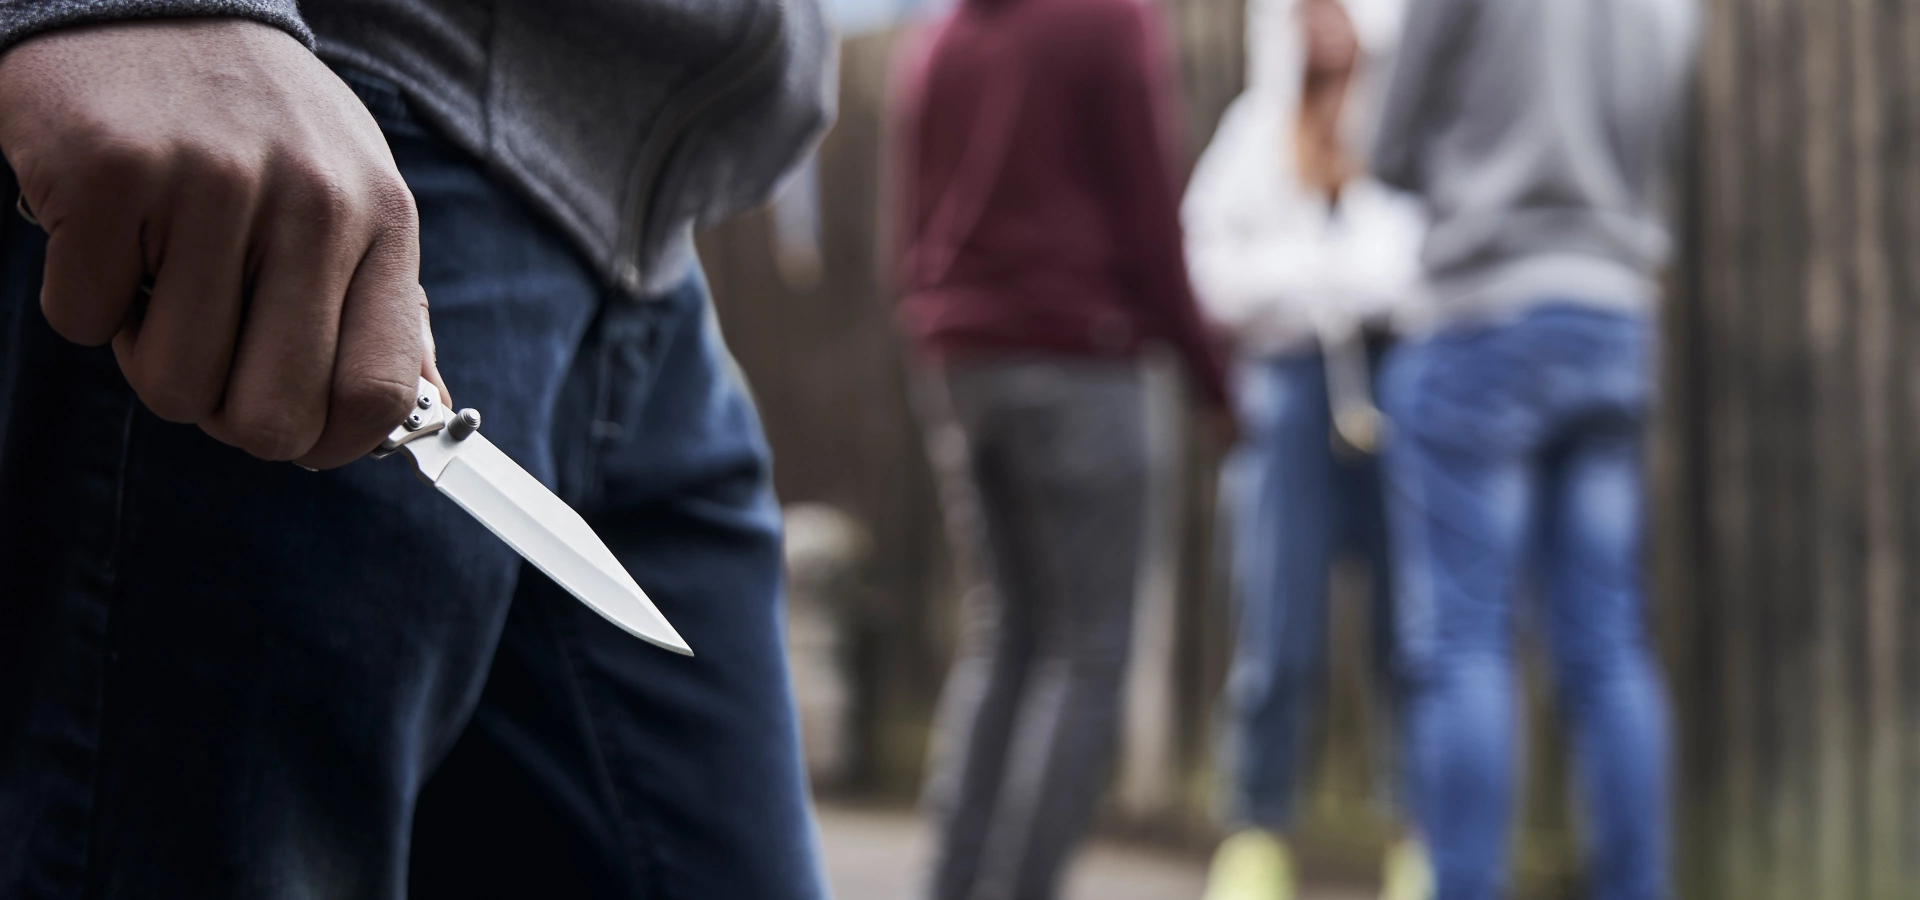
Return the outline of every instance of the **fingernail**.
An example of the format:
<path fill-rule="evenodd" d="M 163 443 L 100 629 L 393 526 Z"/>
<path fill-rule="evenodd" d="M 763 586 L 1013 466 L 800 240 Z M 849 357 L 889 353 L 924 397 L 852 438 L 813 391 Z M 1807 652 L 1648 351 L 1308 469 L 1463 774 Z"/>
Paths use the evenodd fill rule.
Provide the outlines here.
<path fill-rule="evenodd" d="M 16 202 L 16 209 L 20 216 L 35 227 L 43 227 L 41 223 L 31 210 L 24 196 L 24 191 L 18 195 Z"/>

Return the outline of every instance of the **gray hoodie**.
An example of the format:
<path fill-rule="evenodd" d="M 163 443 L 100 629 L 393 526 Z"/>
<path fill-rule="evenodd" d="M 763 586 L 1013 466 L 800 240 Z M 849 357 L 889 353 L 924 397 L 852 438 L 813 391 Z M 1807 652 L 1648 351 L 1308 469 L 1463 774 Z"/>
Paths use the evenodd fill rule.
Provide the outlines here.
<path fill-rule="evenodd" d="M 286 29 L 326 58 L 396 82 L 425 117 L 520 190 L 569 235 L 611 284 L 637 294 L 661 290 L 683 274 L 691 252 L 690 229 L 760 202 L 821 134 L 833 116 L 835 50 L 816 0 L 218 0 L 0 0 L 0 51 L 39 31 L 91 22 L 162 16 L 228 15 L 252 18 Z"/>
<path fill-rule="evenodd" d="M 1656 296 L 1654 277 L 1670 251 L 1662 193 L 1692 65 L 1698 18 L 1692 0 L 1414 0 L 1381 114 L 1374 155 L 1375 176 L 1423 197 L 1432 220 L 1422 257 L 1434 296 L 1430 325 L 1509 316 L 1542 302 L 1571 302 L 1630 312 L 1646 311 Z"/>

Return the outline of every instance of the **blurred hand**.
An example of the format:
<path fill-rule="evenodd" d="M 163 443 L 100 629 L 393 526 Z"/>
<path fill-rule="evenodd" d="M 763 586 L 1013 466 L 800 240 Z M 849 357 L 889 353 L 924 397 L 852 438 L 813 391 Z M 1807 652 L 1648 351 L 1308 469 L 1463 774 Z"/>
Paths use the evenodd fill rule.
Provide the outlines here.
<path fill-rule="evenodd" d="M 149 410 L 170 421 L 196 424 L 211 436 L 262 458 L 324 468 L 346 464 L 369 451 L 408 414 L 419 374 L 445 389 L 432 360 L 424 292 L 419 288 L 416 208 L 375 122 L 347 87 L 296 40 L 276 28 L 238 19 L 178 19 L 78 27 L 35 36 L 0 56 L 0 149 L 19 179 L 25 200 L 49 235 L 41 309 L 57 333 L 84 346 L 110 343 L 128 381 Z"/>
<path fill-rule="evenodd" d="M 1216 408 L 1203 411 L 1204 420 L 1203 425 L 1215 453 L 1221 455 L 1228 453 L 1238 444 L 1241 438 L 1241 430 L 1237 415 L 1232 410 L 1224 408 Z"/>
<path fill-rule="evenodd" d="M 1335 451 L 1366 456 L 1373 456 L 1379 454 L 1386 429 L 1386 422 L 1378 409 L 1370 403 L 1350 409 L 1334 411 L 1334 426 Z"/>

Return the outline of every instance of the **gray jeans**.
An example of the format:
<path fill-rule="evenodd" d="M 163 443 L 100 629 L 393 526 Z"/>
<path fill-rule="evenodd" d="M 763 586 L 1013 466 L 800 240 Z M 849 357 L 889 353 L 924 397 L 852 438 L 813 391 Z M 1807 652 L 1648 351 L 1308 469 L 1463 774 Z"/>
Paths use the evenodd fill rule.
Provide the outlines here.
<path fill-rule="evenodd" d="M 965 594 L 960 649 L 944 690 L 926 799 L 937 830 L 936 856 L 927 895 L 932 900 L 1040 900 L 1053 896 L 1065 860 L 1088 828 L 1106 780 L 1117 727 L 1145 508 L 1146 474 L 1145 396 L 1141 373 L 1131 360 L 1040 359 L 969 364 L 952 368 L 924 391 L 929 439 L 963 570 L 979 585 Z"/>

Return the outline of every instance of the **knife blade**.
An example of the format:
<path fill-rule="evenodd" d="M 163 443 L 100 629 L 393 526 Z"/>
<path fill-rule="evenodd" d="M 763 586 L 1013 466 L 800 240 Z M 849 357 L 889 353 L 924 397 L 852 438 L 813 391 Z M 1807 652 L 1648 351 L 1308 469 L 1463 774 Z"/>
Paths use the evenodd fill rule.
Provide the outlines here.
<path fill-rule="evenodd" d="M 440 402 L 438 389 L 422 378 L 417 408 L 374 453 L 377 458 L 405 451 L 417 473 L 577 599 L 628 633 L 668 650 L 691 656 L 692 650 L 588 524 L 575 511 L 478 432 L 479 414 L 470 409 L 452 413 Z"/>

